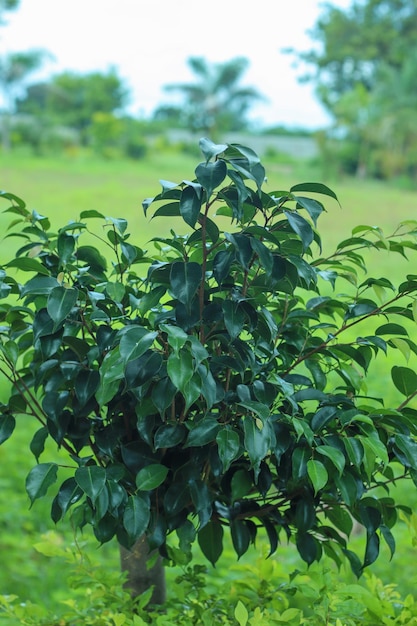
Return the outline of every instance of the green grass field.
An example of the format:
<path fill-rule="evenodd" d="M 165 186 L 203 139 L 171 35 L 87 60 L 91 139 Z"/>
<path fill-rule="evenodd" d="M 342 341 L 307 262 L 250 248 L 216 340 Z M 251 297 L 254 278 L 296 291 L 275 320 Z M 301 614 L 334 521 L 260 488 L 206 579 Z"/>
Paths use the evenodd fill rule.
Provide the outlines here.
<path fill-rule="evenodd" d="M 150 153 L 144 161 L 134 162 L 95 161 L 82 158 L 32 159 L 24 156 L 0 155 L 0 188 L 22 197 L 30 208 L 50 217 L 54 225 L 76 218 L 85 209 L 95 209 L 106 215 L 127 218 L 136 244 L 143 246 L 154 236 L 163 234 L 163 228 L 176 227 L 174 221 L 168 227 L 157 221 L 150 221 L 144 217 L 141 205 L 143 199 L 157 194 L 160 189 L 159 178 L 177 182 L 194 177 L 193 171 L 198 161 L 176 152 L 162 153 L 156 151 Z M 16 593 L 22 598 L 52 605 L 68 596 L 62 562 L 40 555 L 33 547 L 43 533 L 53 530 L 47 502 L 38 501 L 30 512 L 24 486 L 25 477 L 34 462 L 28 450 L 28 439 L 33 429 L 32 424 L 20 423 L 16 435 L 0 449 L 0 549 L 2 566 L 0 570 L 0 593 Z M 417 220 L 417 192 L 399 190 L 378 182 L 347 180 L 326 180 L 305 163 L 285 165 L 265 160 L 269 189 L 286 189 L 299 182 L 313 181 L 326 183 L 337 193 L 341 206 L 331 200 L 325 203 L 328 210 L 319 223 L 325 252 L 330 251 L 337 241 L 349 236 L 351 229 L 358 224 L 380 225 L 389 234 L 401 220 Z M 396 582 L 404 592 L 413 591 L 417 576 L 412 568 L 417 551 L 403 523 L 397 533 L 399 542 L 398 553 L 391 565 L 385 552 L 372 569 L 387 582 Z M 376 255 L 370 259 L 370 266 L 377 275 L 394 278 L 400 272 L 417 273 L 417 268 L 397 258 Z M 117 546 L 110 544 L 98 549 L 90 535 L 86 531 L 86 551 L 104 567 L 118 569 Z M 380 372 L 375 370 L 372 383 L 377 394 L 386 395 L 389 381 L 385 363 Z M 288 564 L 288 571 L 303 566 L 296 557 L 292 547 L 280 549 L 275 559 Z M 213 575 L 213 584 L 221 584 L 222 576 L 229 577 L 234 565 L 229 550 L 223 563 Z M 66 544 L 74 541 L 71 527 L 65 522 L 57 528 L 59 538 Z M 0 264 L 14 248 L 14 240 L 5 238 L 0 249 Z M 409 486 L 403 488 L 401 497 L 413 504 L 417 502 L 417 490 Z M 257 556 L 254 549 L 241 559 L 241 564 L 249 563 Z M 7 219 L 0 215 L 0 232 L 6 234 Z"/>

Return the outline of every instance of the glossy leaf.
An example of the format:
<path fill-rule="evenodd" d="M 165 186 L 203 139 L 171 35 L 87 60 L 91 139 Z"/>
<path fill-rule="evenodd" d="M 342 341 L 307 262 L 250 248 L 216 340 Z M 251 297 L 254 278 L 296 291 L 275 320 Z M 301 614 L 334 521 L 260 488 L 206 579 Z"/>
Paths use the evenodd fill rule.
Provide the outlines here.
<path fill-rule="evenodd" d="M 214 190 L 222 183 L 226 176 L 227 170 L 226 163 L 222 160 L 218 160 L 210 163 L 200 163 L 195 170 L 197 180 L 206 191 L 207 196 L 207 200 L 209 200 Z"/>
<path fill-rule="evenodd" d="M 203 554 L 214 567 L 223 550 L 223 527 L 218 521 L 211 521 L 198 531 L 198 542 Z"/>
<path fill-rule="evenodd" d="M 182 391 L 192 377 L 194 372 L 194 368 L 191 353 L 187 351 L 181 351 L 181 354 L 171 354 L 167 362 L 167 372 L 175 388 Z"/>
<path fill-rule="evenodd" d="M 164 481 L 168 473 L 168 469 L 166 466 L 159 464 L 152 464 L 147 466 L 140 470 L 136 477 L 136 485 L 140 491 L 148 491 L 156 488 L 160 486 Z"/>
<path fill-rule="evenodd" d="M 139 357 L 129 361 L 126 366 L 125 373 L 126 384 L 130 388 L 139 387 L 143 385 L 152 378 L 157 375 L 162 365 L 162 356 L 157 352 L 155 352 L 148 350 Z"/>
<path fill-rule="evenodd" d="M 335 468 L 338 470 L 339 474 L 342 474 L 343 470 L 345 466 L 345 458 L 342 452 L 336 448 L 332 447 L 328 445 L 321 445 L 316 448 L 317 453 L 330 459 Z"/>
<path fill-rule="evenodd" d="M 268 422 L 259 428 L 254 419 L 250 416 L 246 416 L 244 420 L 244 443 L 255 474 L 255 478 L 257 478 L 259 474 L 261 461 L 265 458 L 270 448 L 273 441 L 272 433 Z"/>
<path fill-rule="evenodd" d="M 29 473 L 26 480 L 26 490 L 31 502 L 31 507 L 36 500 L 46 494 L 50 486 L 56 482 L 57 478 L 58 465 L 55 463 L 42 463 L 35 466 Z"/>
<path fill-rule="evenodd" d="M 202 274 L 201 266 L 197 263 L 191 262 L 188 263 L 176 262 L 171 266 L 170 281 L 170 285 L 173 296 L 186 306 L 189 306 L 200 285 Z"/>
<path fill-rule="evenodd" d="M 251 536 L 249 531 L 247 525 L 244 520 L 236 519 L 231 524 L 231 535 L 232 539 L 233 547 L 239 559 L 244 553 L 246 553 L 248 549 L 250 544 Z"/>
<path fill-rule="evenodd" d="M 299 553 L 302 559 L 309 565 L 310 565 L 317 559 L 318 553 L 316 540 L 314 538 L 311 534 L 305 532 L 297 533 L 296 542 L 296 546 Z"/>
<path fill-rule="evenodd" d="M 338 201 L 337 196 L 334 191 L 329 188 L 329 187 L 322 183 L 310 182 L 300 183 L 292 186 L 290 190 L 292 193 L 301 191 L 304 192 L 310 192 L 317 193 L 331 197 Z"/>
<path fill-rule="evenodd" d="M 0 445 L 8 439 L 12 434 L 14 430 L 16 425 L 16 421 L 13 415 L 9 414 L 0 415 Z"/>
<path fill-rule="evenodd" d="M 57 502 L 60 508 L 62 516 L 65 516 L 66 513 L 72 505 L 79 501 L 83 494 L 83 490 L 79 486 L 74 478 L 70 477 L 63 482 L 58 492 L 57 497 Z"/>
<path fill-rule="evenodd" d="M 286 216 L 291 227 L 298 236 L 300 237 L 304 251 L 306 251 L 314 239 L 314 234 L 313 230 L 311 226 L 302 216 L 297 213 L 293 211 L 284 211 L 285 216 Z"/>
<path fill-rule="evenodd" d="M 54 322 L 56 328 L 66 319 L 77 302 L 78 294 L 78 290 L 73 288 L 67 288 L 59 286 L 51 290 L 47 303 L 47 310 L 49 315 Z"/>
<path fill-rule="evenodd" d="M 235 339 L 239 335 L 243 328 L 245 323 L 246 317 L 244 311 L 240 308 L 238 303 L 227 300 L 222 303 L 222 307 L 224 316 L 224 322 L 231 339 Z"/>
<path fill-rule="evenodd" d="M 194 227 L 200 214 L 201 204 L 200 198 L 196 191 L 194 187 L 187 185 L 183 190 L 181 195 L 179 207 L 180 213 L 185 222 L 190 226 Z"/>
<path fill-rule="evenodd" d="M 238 433 L 229 426 L 225 426 L 216 434 L 216 443 L 217 441 L 219 455 L 223 466 L 223 472 L 226 472 L 232 462 L 238 455 L 240 448 L 240 439 Z"/>
<path fill-rule="evenodd" d="M 106 482 L 106 472 L 104 468 L 96 465 L 87 466 L 78 468 L 75 473 L 75 479 L 78 485 L 82 490 L 91 500 L 94 505 L 100 493 L 103 489 Z"/>
<path fill-rule="evenodd" d="M 417 392 L 417 373 L 413 370 L 409 368 L 402 366 L 394 366 L 391 371 L 391 375 L 395 386 L 398 390 L 402 394 L 408 397 L 416 392 Z"/>
<path fill-rule="evenodd" d="M 213 158 L 218 156 L 227 150 L 228 146 L 227 144 L 216 144 L 209 139 L 205 137 L 200 139 L 199 146 L 202 152 L 206 158 L 206 162 Z"/>
<path fill-rule="evenodd" d="M 316 495 L 327 483 L 328 479 L 328 473 L 324 465 L 319 461 L 314 459 L 310 459 L 307 463 L 307 472 L 312 483 Z"/>
<path fill-rule="evenodd" d="M 13 267 L 25 271 L 34 272 L 42 275 L 49 276 L 49 270 L 41 264 L 39 260 L 29 257 L 20 257 L 13 259 L 8 263 L 7 263 L 6 267 Z"/>
<path fill-rule="evenodd" d="M 46 426 L 39 429 L 34 435 L 30 444 L 30 449 L 32 453 L 35 457 L 37 462 L 39 462 L 39 458 L 44 450 L 46 440 L 48 436 L 49 432 Z M 1 442 L 1 436 L 0 438 L 0 444 Z M 0 432 L 1 434 L 1 427 Z"/>
<path fill-rule="evenodd" d="M 201 419 L 192 429 L 189 434 L 186 443 L 187 447 L 203 446 L 211 442 L 216 440 L 217 435 L 221 427 L 217 419 L 210 416 L 206 416 Z"/>
<path fill-rule="evenodd" d="M 149 505 L 143 498 L 138 495 L 133 495 L 129 497 L 123 515 L 123 525 L 132 544 L 143 535 L 148 526 L 150 518 L 150 512 Z"/>

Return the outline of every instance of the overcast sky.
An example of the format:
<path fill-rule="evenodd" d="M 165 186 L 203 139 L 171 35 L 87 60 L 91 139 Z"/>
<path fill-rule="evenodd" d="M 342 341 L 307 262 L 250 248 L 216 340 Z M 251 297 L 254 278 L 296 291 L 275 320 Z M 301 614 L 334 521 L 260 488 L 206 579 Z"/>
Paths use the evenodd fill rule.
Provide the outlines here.
<path fill-rule="evenodd" d="M 322 3 L 318 0 L 210 0 L 204 3 L 193 0 L 53 0 L 21 0 L 19 10 L 7 14 L 7 25 L 0 30 L 0 53 L 43 47 L 53 54 L 54 60 L 48 63 L 39 78 L 68 69 L 83 72 L 95 70 L 105 71 L 113 65 L 131 90 L 130 113 L 147 117 L 158 104 L 169 101 L 170 95 L 164 92 L 163 84 L 193 81 L 193 75 L 185 62 L 189 56 L 202 56 L 212 62 L 221 62 L 239 56 L 247 57 L 251 63 L 241 83 L 256 87 L 266 98 L 266 102 L 254 108 L 252 118 L 263 124 L 278 124 L 316 128 L 327 124 L 329 119 L 314 95 L 313 86 L 298 84 L 297 77 L 302 71 L 293 68 L 293 57 L 281 53 L 282 48 L 293 47 L 300 51 L 310 49 L 313 44 L 307 32 L 316 22 Z M 332 5 L 348 7 L 352 0 L 333 0 Z"/>

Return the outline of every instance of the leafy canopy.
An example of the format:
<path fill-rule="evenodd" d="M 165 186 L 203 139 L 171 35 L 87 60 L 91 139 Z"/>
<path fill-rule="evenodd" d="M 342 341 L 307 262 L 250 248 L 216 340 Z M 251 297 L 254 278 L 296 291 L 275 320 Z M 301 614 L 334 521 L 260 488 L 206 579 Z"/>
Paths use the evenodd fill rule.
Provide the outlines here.
<path fill-rule="evenodd" d="M 366 394 L 366 382 L 376 355 L 417 353 L 417 347 L 406 330 L 417 317 L 417 275 L 408 275 L 397 288 L 385 278 L 359 278 L 366 265 L 363 254 L 367 250 L 404 254 L 416 250 L 415 223 L 404 223 L 392 237 L 385 238 L 378 227 L 360 226 L 328 256 L 322 255 L 317 223 L 324 208 L 321 198 L 336 202 L 336 194 L 323 183 L 298 183 L 289 190 L 264 191 L 265 169 L 251 148 L 199 141 L 204 158 L 195 169 L 195 180 L 176 183 L 163 180 L 160 194 L 143 202 L 144 212 L 169 223 L 185 221 L 183 233 L 154 238 L 152 254 L 137 246 L 124 218 L 107 218 L 93 208 L 55 230 L 47 217 L 28 209 L 16 194 L 1 192 L 11 219 L 8 233 L 21 247 L 0 267 L 1 373 L 10 382 L 10 398 L 1 406 L 0 443 L 12 436 L 16 420 L 28 415 L 40 422 L 29 448 L 37 461 L 25 484 L 31 504 L 56 487 L 50 514 L 55 523 L 68 514 L 77 529 L 91 523 L 99 543 L 114 538 L 129 547 L 145 532 L 151 548 L 158 548 L 163 556 L 182 562 L 191 558 L 191 544 L 197 539 L 206 558 L 214 564 L 221 555 L 224 528 L 228 526 L 237 556 L 243 555 L 263 527 L 273 553 L 283 539 L 294 541 L 302 558 L 309 564 L 328 554 L 339 564 L 345 556 L 357 574 L 377 558 L 382 537 L 393 554 L 396 545 L 391 531 L 400 510 L 388 488 L 402 475 L 417 481 L 416 411 L 411 402 L 417 394 L 417 375 L 401 363 L 392 368 L 392 383 L 405 399 L 394 409 Z M 74 472 L 61 483 L 59 463 L 41 459 L 48 437 L 67 453 Z M 347 543 L 354 519 L 365 527 L 367 540 L 363 560 L 351 551 Z M 166 540 L 173 532 L 178 536 L 179 550 Z"/>

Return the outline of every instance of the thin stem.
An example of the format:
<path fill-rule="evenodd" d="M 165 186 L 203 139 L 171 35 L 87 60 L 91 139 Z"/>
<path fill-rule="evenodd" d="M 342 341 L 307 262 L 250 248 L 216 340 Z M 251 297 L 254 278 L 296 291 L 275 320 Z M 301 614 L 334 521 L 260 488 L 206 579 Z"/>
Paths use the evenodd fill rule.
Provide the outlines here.
<path fill-rule="evenodd" d="M 282 375 L 283 376 L 287 375 L 290 372 L 298 365 L 315 354 L 319 352 L 335 339 L 343 332 L 362 322 L 364 320 L 376 315 L 382 314 L 385 308 L 398 300 L 407 294 L 405 292 L 397 295 L 373 311 L 362 317 L 357 318 L 350 323 L 344 325 L 327 339 L 306 354 L 300 355 L 294 362 Z"/>

